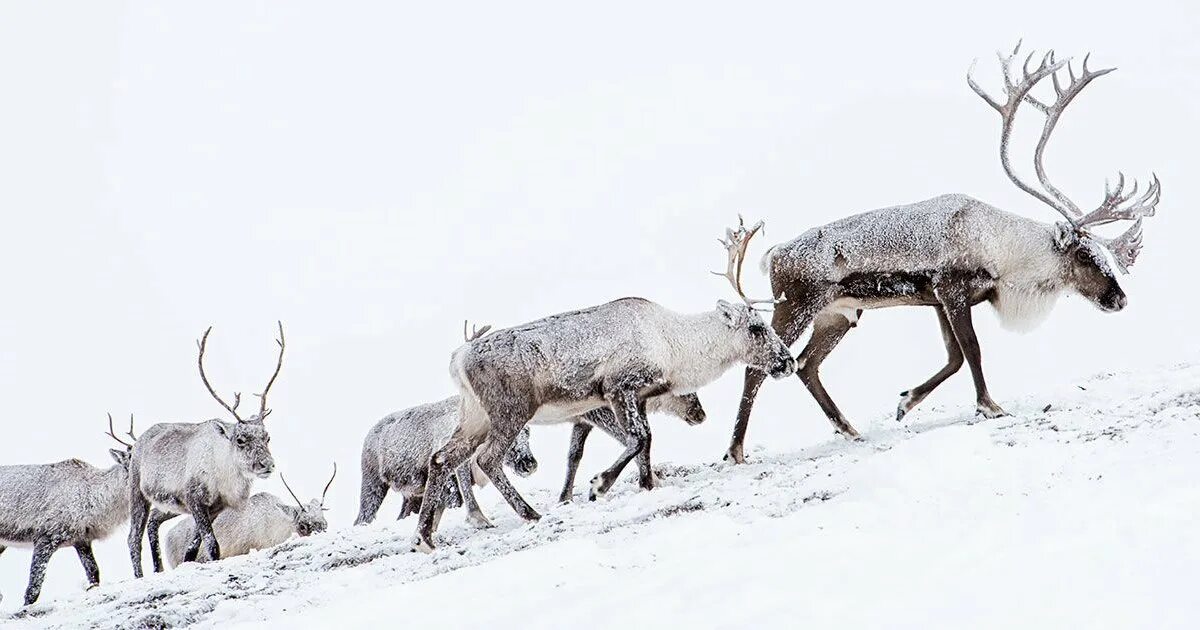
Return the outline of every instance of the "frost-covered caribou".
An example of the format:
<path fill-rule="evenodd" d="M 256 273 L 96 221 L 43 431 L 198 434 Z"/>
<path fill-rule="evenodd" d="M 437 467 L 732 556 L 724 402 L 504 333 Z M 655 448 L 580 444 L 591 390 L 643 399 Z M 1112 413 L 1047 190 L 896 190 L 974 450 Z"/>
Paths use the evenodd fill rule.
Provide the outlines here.
<path fill-rule="evenodd" d="M 185 561 L 195 560 L 203 543 L 208 558 L 221 558 L 219 543 L 213 531 L 212 522 L 224 509 L 240 507 L 249 497 L 253 479 L 267 477 L 275 470 L 264 420 L 271 412 L 267 405 L 267 397 L 281 369 L 285 346 L 282 323 L 279 323 L 278 356 L 276 368 L 262 392 L 256 395 L 260 400 L 259 412 L 244 419 L 236 412 L 241 401 L 240 393 L 235 393 L 232 406 L 222 399 L 208 381 L 204 367 L 204 355 L 211 326 L 198 343 L 198 366 L 201 378 L 210 395 L 235 418 L 233 424 L 215 419 L 194 423 L 159 423 L 147 429 L 133 446 L 130 474 L 130 528 L 128 544 L 135 577 L 142 577 L 141 555 L 143 530 L 149 540 L 155 572 L 163 571 L 158 532 L 162 523 L 180 514 L 190 514 L 196 522 L 195 533 L 184 555 Z"/>
<path fill-rule="evenodd" d="M 1105 312 L 1120 311 L 1127 300 L 1107 259 L 1106 251 L 1123 274 L 1134 263 L 1142 245 L 1142 219 L 1154 214 L 1161 190 L 1156 176 L 1139 198 L 1136 183 L 1128 190 L 1122 174 L 1096 209 L 1086 213 L 1051 182 L 1042 163 L 1046 145 L 1064 109 L 1093 80 L 1113 70 L 1089 70 L 1086 57 L 1077 77 L 1069 59 L 1058 60 L 1051 50 L 1031 69 L 1035 54 L 1027 56 L 1018 73 L 1012 68 L 1021 44 L 1009 55 L 1000 55 L 1005 100 L 992 99 L 967 73 L 968 85 L 1001 115 L 1000 162 L 1014 185 L 1061 214 L 1064 220 L 1050 225 L 1011 214 L 964 195 L 946 195 L 913 204 L 866 212 L 809 230 L 792 241 L 772 247 L 763 258 L 763 271 L 769 275 L 774 293 L 788 298 L 775 309 L 772 324 L 784 342 L 791 346 L 811 323 L 814 331 L 798 359 L 797 373 L 839 433 L 857 436 L 818 379 L 819 366 L 866 309 L 906 305 L 935 307 L 948 355 L 948 363 L 927 381 L 903 393 L 896 414 L 899 420 L 967 361 L 974 381 L 978 412 L 989 418 L 1005 414 L 988 393 L 982 370 L 980 349 L 972 323 L 971 307 L 985 301 L 992 304 L 1006 328 L 1029 329 L 1041 322 L 1062 294 L 1078 293 Z M 1024 102 L 1045 114 L 1044 126 L 1032 158 L 1040 189 L 1023 181 L 1011 166 L 1008 150 L 1015 114 Z M 726 459 L 743 463 L 743 443 L 753 403 L 765 375 L 752 368 L 747 370 L 739 413 Z M 1094 228 L 1119 221 L 1134 221 L 1129 229 L 1112 240 L 1094 233 Z M 1054 101 L 1043 101 L 1030 91 L 1046 77 L 1053 81 Z"/>
<path fill-rule="evenodd" d="M 601 407 L 567 420 L 574 424 L 569 445 L 565 480 L 559 498 L 560 502 L 569 502 L 572 497 L 576 474 L 583 455 L 587 438 L 593 428 L 598 428 L 626 447 L 634 437 L 626 427 L 619 423 L 611 408 Z M 697 425 L 705 421 L 706 415 L 697 395 L 693 393 L 681 395 L 668 394 L 646 399 L 646 413 L 659 412 L 677 417 L 683 420 L 689 425 Z M 648 463 L 639 457 L 636 461 L 639 468 L 639 477 L 648 473 L 641 468 Z M 592 488 L 588 498 L 593 500 L 597 498 L 596 488 Z"/>
<path fill-rule="evenodd" d="M 213 521 L 212 526 L 220 546 L 221 558 L 228 558 L 275 546 L 287 541 L 294 535 L 305 537 L 326 531 L 328 524 L 324 515 L 324 499 L 338 471 L 335 463 L 333 474 L 324 489 L 320 499 L 313 499 L 306 503 L 301 502 L 281 475 L 285 487 L 297 505 L 292 506 L 269 492 L 254 493 L 241 507 L 223 510 Z M 172 527 L 166 536 L 166 552 L 168 564 L 173 568 L 182 563 L 188 546 L 195 536 L 195 519 L 186 516 L 182 521 Z M 207 550 L 201 550 L 196 560 L 213 560 L 207 554 Z"/>
<path fill-rule="evenodd" d="M 106 538 L 128 517 L 129 445 L 114 434 L 111 415 L 109 419 L 109 435 L 127 447 L 123 450 L 109 450 L 116 464 L 104 471 L 77 459 L 41 465 L 0 466 L 0 554 L 8 547 L 33 547 L 33 556 L 24 604 L 29 605 L 38 599 L 49 559 L 60 548 L 69 545 L 75 548 L 91 588 L 99 584 L 99 568 L 92 550 L 92 542 Z M 132 416 L 128 435 L 133 436 Z"/>
<path fill-rule="evenodd" d="M 738 363 L 748 364 L 781 379 L 793 371 L 795 363 L 786 346 L 763 321 L 741 289 L 740 272 L 746 244 L 737 241 L 745 234 L 729 231 L 729 278 L 745 304 L 718 302 L 716 310 L 695 314 L 680 314 L 641 298 L 626 298 L 582 310 L 555 315 L 520 326 L 500 330 L 460 347 L 452 354 L 450 372 L 461 394 L 462 420 L 447 444 L 429 459 L 428 492 L 441 492 L 449 475 L 478 450 L 476 462 L 516 512 L 527 521 L 541 518 L 516 490 L 501 470 L 502 458 L 526 424 L 555 423 L 608 405 L 631 438 L 616 462 L 591 480 L 596 495 L 607 491 L 630 460 L 640 458 L 640 486 L 654 487 L 650 458 L 651 435 L 645 415 L 646 399 L 660 395 L 693 393 Z M 427 496 L 421 507 L 415 549 L 431 550 L 436 513 L 443 498 Z"/>

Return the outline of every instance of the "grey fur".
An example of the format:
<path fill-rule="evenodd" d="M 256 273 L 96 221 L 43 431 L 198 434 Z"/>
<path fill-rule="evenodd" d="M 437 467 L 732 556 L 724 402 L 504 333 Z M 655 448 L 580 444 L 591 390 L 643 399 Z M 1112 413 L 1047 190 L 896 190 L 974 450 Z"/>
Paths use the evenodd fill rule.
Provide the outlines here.
<path fill-rule="evenodd" d="M 288 503 L 269 493 L 261 492 L 253 495 L 239 507 L 223 510 L 213 521 L 212 527 L 220 547 L 220 558 L 227 558 L 274 546 L 289 540 L 293 534 L 303 537 L 326 531 L 328 525 L 319 499 L 313 499 L 302 507 Z M 171 528 L 166 537 L 166 557 L 171 569 L 183 562 L 188 548 L 196 537 L 196 527 L 194 518 L 187 517 Z M 214 560 L 205 548 L 196 556 L 199 561 Z"/>
<path fill-rule="evenodd" d="M 92 552 L 91 542 L 108 537 L 125 519 L 128 513 L 129 452 L 111 449 L 116 465 L 102 470 L 76 459 L 41 465 L 0 466 L 0 552 L 7 547 L 33 547 L 33 556 L 29 581 L 24 600 L 26 606 L 38 600 L 49 557 L 59 548 L 72 545 L 76 550 L 90 585 L 99 585 L 99 569 Z"/>
<path fill-rule="evenodd" d="M 270 438 L 261 419 L 255 416 L 248 420 L 229 423 L 214 419 L 198 423 L 159 423 L 147 429 L 134 445 L 130 477 L 130 530 L 128 543 L 135 576 L 142 577 L 141 555 L 142 534 L 148 523 L 151 505 L 157 511 L 150 531 L 152 559 L 156 573 L 162 570 L 161 556 L 157 548 L 157 525 L 178 514 L 191 514 L 196 521 L 198 534 L 185 554 L 187 560 L 196 559 L 201 543 L 206 545 L 207 558 L 220 558 L 219 544 L 212 530 L 212 520 L 224 510 L 241 506 L 249 497 L 253 479 L 269 477 L 275 466 L 269 447 Z"/>
<path fill-rule="evenodd" d="M 978 412 L 992 418 L 1005 413 L 991 398 L 983 377 L 981 357 L 970 314 L 971 307 L 986 301 L 995 307 L 1003 324 L 1011 328 L 1029 328 L 1043 320 L 1061 294 L 1078 293 L 1108 313 L 1125 307 L 1126 298 L 1096 241 L 1061 224 L 1047 224 L 1006 212 L 965 195 L 955 194 L 855 215 L 809 230 L 791 241 L 771 247 L 762 263 L 770 277 L 773 293 L 789 298 L 774 310 L 772 326 L 787 345 L 794 343 L 811 323 L 813 334 L 798 359 L 798 374 L 838 432 L 851 437 L 858 436 L 822 386 L 817 372 L 821 363 L 866 310 L 905 305 L 931 306 L 937 310 L 948 352 L 948 365 L 920 386 L 904 393 L 897 416 L 909 411 L 967 360 L 975 383 Z M 726 459 L 743 463 L 743 442 L 754 400 L 764 375 L 747 369 L 738 417 Z"/>
<path fill-rule="evenodd" d="M 624 446 L 629 446 L 633 436 L 617 421 L 611 409 L 606 407 L 600 407 L 575 418 L 568 453 L 565 481 L 559 497 L 560 502 L 571 502 L 575 477 L 582 457 L 587 438 L 593 427 L 599 428 Z M 646 403 L 647 413 L 659 412 L 676 416 L 690 425 L 696 425 L 705 421 L 706 415 L 697 395 L 693 393 L 677 396 L 670 394 L 648 399 Z M 640 469 L 644 462 L 640 458 L 635 461 L 639 467 L 639 475 L 645 475 Z M 595 500 L 596 496 L 594 491 L 589 494 L 589 498 Z"/>
<path fill-rule="evenodd" d="M 782 378 L 793 371 L 796 364 L 784 344 L 749 305 L 719 302 L 715 311 L 688 315 L 676 313 L 642 298 L 627 298 L 586 309 L 565 313 L 496 332 L 458 348 L 451 358 L 451 374 L 462 395 L 462 421 L 449 442 L 430 459 L 427 485 L 442 496 L 422 503 L 415 547 L 424 550 L 432 550 L 432 535 L 447 479 L 479 449 L 476 461 L 514 510 L 528 521 L 541 517 L 517 492 L 500 468 L 503 455 L 527 423 L 555 423 L 608 405 L 619 423 L 627 428 L 630 438 L 625 451 L 613 466 L 592 479 L 594 494 L 604 494 L 628 462 L 636 457 L 643 459 L 641 486 L 653 487 L 652 469 L 649 464 L 650 433 L 645 416 L 645 399 L 667 393 L 688 394 L 714 380 L 736 363 L 746 363 Z"/>
<path fill-rule="evenodd" d="M 354 524 L 360 525 L 372 522 L 389 490 L 396 490 L 404 496 L 400 519 L 417 510 L 425 495 L 427 470 L 430 456 L 444 445 L 460 422 L 460 400 L 457 395 L 434 403 L 425 404 L 390 414 L 373 426 L 364 440 L 362 451 L 362 482 L 360 498 L 360 512 Z M 486 483 L 486 477 L 478 472 L 470 462 L 460 467 L 445 488 L 449 508 L 465 504 L 468 510 L 468 520 L 486 528 L 490 523 L 479 507 L 471 488 Z M 537 462 L 529 448 L 528 429 L 524 429 L 506 453 L 504 463 L 524 478 L 537 470 Z"/>

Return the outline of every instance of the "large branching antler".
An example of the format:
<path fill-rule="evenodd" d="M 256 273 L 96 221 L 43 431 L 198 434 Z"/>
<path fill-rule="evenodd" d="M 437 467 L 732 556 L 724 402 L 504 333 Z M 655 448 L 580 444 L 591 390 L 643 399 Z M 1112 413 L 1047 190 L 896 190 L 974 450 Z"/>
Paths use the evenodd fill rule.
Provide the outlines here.
<path fill-rule="evenodd" d="M 1011 165 L 1008 150 L 1015 115 L 1019 107 L 1036 84 L 1068 64 L 1070 59 L 1055 61 L 1053 51 L 1047 52 L 1035 68 L 1030 72 L 1030 65 L 1037 52 L 1030 52 L 1021 66 L 1021 80 L 1014 82 L 1011 66 L 1019 54 L 1021 45 L 1020 40 L 1010 55 L 997 54 L 1001 64 L 1006 101 L 1002 103 L 994 99 L 975 82 L 972 75 L 975 65 L 973 61 L 967 73 L 967 81 L 972 90 L 1001 115 L 1002 119 L 1000 150 L 1001 163 L 1008 177 L 1019 188 L 1057 211 L 1072 223 L 1080 213 L 1073 204 L 1061 202 L 1058 198 L 1061 194 L 1054 188 L 1055 199 L 1050 197 L 1021 180 Z M 1053 129 L 1053 124 L 1047 124 L 1038 147 L 1043 147 Z M 1039 154 L 1035 159 L 1035 167 L 1040 176 L 1044 171 L 1041 167 Z"/>
<path fill-rule="evenodd" d="M 273 373 L 262 392 L 256 395 L 260 400 L 260 408 L 257 417 L 260 422 L 264 419 L 272 412 L 267 406 L 267 397 L 269 392 L 280 372 L 284 355 L 285 347 L 285 341 L 284 332 L 281 321 L 277 321 L 279 336 L 276 340 L 279 350 L 276 368 Z"/>
<path fill-rule="evenodd" d="M 134 447 L 134 443 L 128 443 L 116 435 L 113 424 L 113 419 L 110 412 L 108 415 L 108 430 L 107 435 L 130 450 Z M 134 432 L 134 417 L 131 413 L 130 418 L 129 430 L 126 434 L 136 443 L 137 438 Z"/>
<path fill-rule="evenodd" d="M 751 229 L 747 230 L 744 224 L 744 220 L 739 213 L 739 224 L 736 230 L 727 228 L 725 238 L 717 240 L 726 248 L 728 256 L 727 267 L 725 273 L 717 272 L 712 273 L 727 279 L 740 297 L 748 306 L 757 310 L 759 304 L 775 304 L 785 301 L 785 296 L 778 299 L 752 299 L 747 297 L 742 287 L 742 269 L 749 242 L 765 225 L 762 221 L 757 222 Z"/>
<path fill-rule="evenodd" d="M 1002 115 L 1000 157 L 1007 175 L 1019 188 L 1058 211 L 1079 234 L 1090 236 L 1108 249 L 1123 272 L 1127 272 L 1140 251 L 1142 218 L 1154 215 L 1160 196 L 1161 185 L 1155 174 L 1146 192 L 1133 202 L 1139 186 L 1134 180 L 1132 190 L 1126 191 L 1124 173 L 1119 173 L 1116 187 L 1111 190 L 1106 180 L 1104 200 L 1098 208 L 1086 214 L 1068 197 L 1050 181 L 1043 164 L 1044 151 L 1062 113 L 1078 94 L 1096 78 L 1112 72 L 1117 68 L 1107 68 L 1093 71 L 1088 68 L 1089 55 L 1085 55 L 1078 77 L 1069 58 L 1056 61 L 1054 50 L 1048 51 L 1033 72 L 1028 68 L 1035 54 L 1030 52 L 1022 66 L 1022 79 L 1014 83 L 1011 66 L 1020 49 L 1020 41 L 1009 56 L 999 53 L 1007 101 L 1002 104 L 991 97 L 972 79 L 973 63 L 967 74 L 968 86 Z M 1027 102 L 1045 114 L 1046 120 L 1034 153 L 1034 167 L 1039 181 L 1049 196 L 1020 180 L 1011 167 L 1007 151 L 1015 114 L 1021 102 Z M 1088 233 L 1087 228 L 1100 226 L 1120 220 L 1134 220 L 1135 224 L 1114 240 Z M 1033 87 L 1047 77 L 1051 77 L 1056 99 L 1049 103 L 1040 100 L 1030 93 Z M 1069 80 L 1064 87 L 1057 73 L 1065 66 Z"/>
<path fill-rule="evenodd" d="M 243 420 L 236 410 L 240 404 L 241 400 L 241 393 L 235 392 L 233 405 L 226 403 L 216 392 L 207 378 L 204 366 L 204 356 L 208 337 L 213 327 L 209 326 L 204 333 L 201 339 L 197 342 L 199 350 L 198 357 L 198 365 L 200 375 L 205 386 L 212 397 L 228 411 L 232 414 L 237 421 L 242 422 Z"/>

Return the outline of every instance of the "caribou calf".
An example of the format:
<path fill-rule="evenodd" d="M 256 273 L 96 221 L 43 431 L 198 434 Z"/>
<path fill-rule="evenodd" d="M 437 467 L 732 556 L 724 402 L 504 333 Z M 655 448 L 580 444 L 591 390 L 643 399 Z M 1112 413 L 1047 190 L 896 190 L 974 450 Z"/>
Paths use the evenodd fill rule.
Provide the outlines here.
<path fill-rule="evenodd" d="M 67 545 L 73 546 L 79 557 L 90 586 L 98 586 L 100 578 L 99 568 L 92 550 L 92 542 L 106 538 L 126 519 L 128 508 L 129 450 L 109 450 L 116 464 L 104 471 L 77 459 L 41 465 L 0 466 L 0 554 L 8 547 L 33 547 L 33 558 L 23 604 L 28 605 L 38 601 L 48 562 L 55 551 Z M 120 441 L 112 432 L 110 415 L 110 435 Z"/>
<path fill-rule="evenodd" d="M 421 405 L 390 414 L 374 425 L 364 440 L 361 459 L 362 477 L 359 513 L 354 525 L 371 524 L 390 488 L 401 493 L 403 501 L 399 518 L 403 518 L 419 509 L 426 494 L 427 468 L 430 456 L 444 445 L 460 422 L 460 400 L 457 395 L 438 402 Z M 465 462 L 446 483 L 443 494 L 448 498 L 445 507 L 467 506 L 468 521 L 481 528 L 492 525 L 478 505 L 472 490 L 473 485 L 484 485 L 487 479 L 473 462 Z M 505 454 L 504 463 L 524 478 L 537 470 L 537 462 L 529 448 L 529 433 L 526 429 L 520 432 Z"/>
<path fill-rule="evenodd" d="M 252 495 L 241 507 L 224 510 L 213 521 L 212 527 L 220 546 L 220 558 L 209 557 L 206 550 L 201 551 L 196 559 L 206 561 L 233 557 L 276 546 L 288 540 L 294 535 L 305 537 L 326 531 L 328 525 L 324 515 L 325 496 L 336 475 L 336 464 L 333 475 L 325 487 L 320 499 L 312 499 L 306 504 L 301 502 L 284 480 L 284 484 L 297 505 L 292 506 L 270 493 L 262 492 Z M 187 548 L 195 536 L 196 522 L 191 516 L 186 518 L 171 528 L 166 537 L 166 555 L 170 567 L 175 568 L 184 561 Z"/>
<path fill-rule="evenodd" d="M 504 455 L 526 424 L 556 423 L 608 405 L 631 437 L 618 461 L 592 480 L 595 494 L 605 494 L 625 466 L 635 457 L 641 459 L 641 487 L 653 488 L 650 454 L 651 433 L 645 417 L 646 399 L 665 394 L 688 394 L 713 381 L 735 364 L 748 364 L 779 378 L 792 374 L 796 363 L 776 333 L 766 325 L 742 291 L 739 279 L 746 246 L 733 231 L 729 231 L 727 277 L 746 303 L 734 305 L 720 300 L 715 310 L 697 314 L 679 314 L 642 298 L 627 298 L 498 331 L 460 347 L 451 357 L 451 375 L 462 395 L 462 421 L 446 445 L 429 459 L 428 488 L 441 495 L 446 480 L 479 449 L 476 461 L 517 514 L 530 521 L 541 517 L 510 484 L 501 467 Z M 427 497 L 421 507 L 415 549 L 431 551 L 435 518 L 445 496 Z"/>
<path fill-rule="evenodd" d="M 611 409 L 606 407 L 601 407 L 571 419 L 573 426 L 568 453 L 566 475 L 563 487 L 560 493 L 559 502 L 571 502 L 576 474 L 583 455 L 587 438 L 593 428 L 599 428 L 623 445 L 628 446 L 633 437 L 617 420 Z M 706 415 L 697 394 L 686 394 L 682 396 L 665 395 L 649 399 L 646 403 L 646 412 L 661 412 L 678 417 L 690 425 L 697 425 L 705 421 Z M 589 493 L 589 500 L 594 500 L 599 496 L 595 487 Z M 640 470 L 644 460 L 636 460 Z M 651 475 L 653 482 L 657 486 L 657 477 Z"/>
<path fill-rule="evenodd" d="M 208 558 L 221 558 L 219 544 L 212 528 L 213 519 L 226 509 L 240 507 L 249 497 L 253 480 L 268 477 L 274 470 L 274 461 L 269 449 L 270 438 L 263 421 L 272 412 L 267 407 L 267 396 L 281 369 L 285 345 L 281 322 L 277 342 L 279 353 L 275 370 L 263 391 L 259 393 L 260 407 L 255 415 L 243 419 L 237 412 L 241 394 L 235 394 L 232 406 L 219 397 L 209 382 L 204 369 L 204 353 L 211 326 L 199 342 L 198 366 L 201 378 L 208 391 L 236 420 L 233 424 L 215 419 L 196 423 L 159 423 L 147 429 L 133 446 L 130 474 L 130 528 L 128 544 L 135 577 L 142 577 L 141 553 L 143 530 L 147 533 L 155 573 L 163 570 L 158 531 L 163 522 L 184 513 L 192 515 L 196 524 L 194 536 L 183 556 L 185 561 L 196 560 L 203 542 Z"/>

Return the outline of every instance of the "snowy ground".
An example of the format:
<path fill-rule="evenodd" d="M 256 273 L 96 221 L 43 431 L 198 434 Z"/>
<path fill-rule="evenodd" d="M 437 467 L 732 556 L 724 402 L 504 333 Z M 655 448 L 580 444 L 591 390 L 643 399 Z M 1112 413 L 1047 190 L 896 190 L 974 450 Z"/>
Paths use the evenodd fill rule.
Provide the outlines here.
<path fill-rule="evenodd" d="M 366 627 L 430 619 L 439 627 L 597 627 L 668 622 L 678 627 L 741 627 L 758 624 L 816 627 L 1193 627 L 1200 608 L 1191 586 L 1200 580 L 1200 537 L 1195 536 L 1200 498 L 1200 365 L 1178 365 L 1159 370 L 1100 376 L 1006 404 L 1011 417 L 977 423 L 969 414 L 915 414 L 916 422 L 870 433 L 862 443 L 836 440 L 797 453 L 753 452 L 751 465 L 662 466 L 664 488 L 640 493 L 627 476 L 604 501 L 553 507 L 552 494 L 541 490 L 530 497 L 545 515 L 537 525 L 521 524 L 503 504 L 484 505 L 499 527 L 471 531 L 453 511 L 444 520 L 440 548 L 431 556 L 408 553 L 413 520 L 340 530 L 218 564 L 187 567 L 172 574 L 114 583 L 75 597 L 46 601 L 1 622 L 11 628 L 230 627 Z"/>

